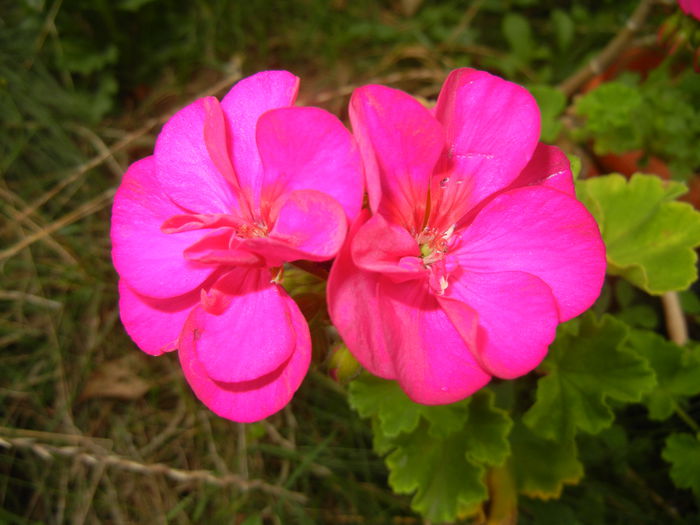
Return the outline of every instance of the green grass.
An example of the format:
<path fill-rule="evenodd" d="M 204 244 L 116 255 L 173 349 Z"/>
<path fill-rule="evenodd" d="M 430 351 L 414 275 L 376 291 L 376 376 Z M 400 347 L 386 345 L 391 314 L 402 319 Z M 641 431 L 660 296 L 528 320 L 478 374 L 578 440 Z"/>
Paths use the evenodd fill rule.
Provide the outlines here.
<path fill-rule="evenodd" d="M 0 407 L 0 522 L 13 524 L 108 523 L 244 524 L 269 523 L 420 523 L 407 498 L 391 493 L 383 461 L 372 452 L 371 428 L 350 409 L 340 388 L 318 364 L 287 409 L 263 423 L 242 425 L 217 418 L 193 397 L 172 354 L 154 359 L 141 354 L 122 329 L 117 310 L 116 276 L 110 261 L 109 225 L 111 196 L 128 164 L 150 152 L 159 126 L 143 127 L 152 118 L 155 123 L 193 97 L 208 93 L 216 82 L 269 68 L 287 68 L 302 76 L 301 96 L 306 103 L 318 103 L 343 117 L 351 88 L 370 80 L 383 81 L 429 98 L 435 97 L 448 70 L 468 64 L 509 75 L 513 80 L 557 84 L 613 35 L 634 3 L 605 2 L 599 14 L 587 11 L 583 1 L 571 12 L 587 23 L 575 28 L 575 59 L 547 43 L 554 33 L 548 13 L 558 2 L 474 2 L 472 8 L 457 0 L 423 4 L 411 14 L 398 2 L 323 0 L 250 2 L 164 0 L 68 1 L 1 2 L 0 29 Z M 540 51 L 528 61 L 515 59 L 499 25 L 508 9 L 530 16 L 538 32 Z"/>

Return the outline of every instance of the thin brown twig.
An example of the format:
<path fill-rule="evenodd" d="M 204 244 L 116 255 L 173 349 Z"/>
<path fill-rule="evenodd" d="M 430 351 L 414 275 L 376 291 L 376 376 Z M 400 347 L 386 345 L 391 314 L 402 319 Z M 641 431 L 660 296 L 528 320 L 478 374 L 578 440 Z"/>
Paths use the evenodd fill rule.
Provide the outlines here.
<path fill-rule="evenodd" d="M 589 61 L 581 68 L 559 84 L 558 88 L 568 97 L 572 96 L 586 82 L 595 75 L 603 72 L 625 49 L 631 41 L 633 36 L 642 26 L 650 12 L 653 5 L 658 0 L 641 0 L 633 13 L 623 26 L 614 37 L 599 54 Z"/>
<path fill-rule="evenodd" d="M 11 220 L 7 222 L 7 227 L 0 228 L 0 235 L 4 234 L 9 231 L 12 226 L 24 236 L 26 234 L 21 225 L 23 222 L 27 228 L 33 231 L 38 231 L 43 228 L 31 218 L 26 216 L 20 218 L 18 210 L 9 201 L 13 201 L 20 206 L 26 206 L 26 203 L 14 193 L 4 188 L 0 188 L 0 196 L 6 199 L 7 214 Z M 76 260 L 71 253 L 53 238 L 50 236 L 44 239 L 47 245 L 55 251 L 65 261 L 69 264 L 77 264 Z"/>
<path fill-rule="evenodd" d="M 108 449 L 112 447 L 112 440 L 107 438 L 91 437 L 76 434 L 72 434 L 49 432 L 30 429 L 25 429 L 0 426 L 0 438 L 36 439 L 35 440 L 49 441 L 55 443 L 68 443 L 85 446 L 92 449 L 99 448 L 103 449 Z"/>
<path fill-rule="evenodd" d="M 680 299 L 677 292 L 665 292 L 661 297 L 668 335 L 670 340 L 681 346 L 685 345 L 688 340 L 688 330 L 685 316 L 680 303 Z"/>
<path fill-rule="evenodd" d="M 162 475 L 174 481 L 182 483 L 205 483 L 220 487 L 229 486 L 235 486 L 243 492 L 258 491 L 279 497 L 284 497 L 300 503 L 306 503 L 308 498 L 303 494 L 269 484 L 259 479 L 245 480 L 236 474 L 218 475 L 208 470 L 182 470 L 160 463 L 141 463 L 118 455 L 105 453 L 90 453 L 77 446 L 57 446 L 38 442 L 34 439 L 0 436 L 0 445 L 7 448 L 11 447 L 29 451 L 44 459 L 49 460 L 55 457 L 63 457 L 72 458 L 88 466 L 104 466 L 144 475 Z"/>
<path fill-rule="evenodd" d="M 101 138 L 93 131 L 85 126 L 77 125 L 70 125 L 69 128 L 85 138 L 89 142 L 90 142 L 98 154 L 105 155 L 107 156 L 105 162 L 109 167 L 118 180 L 120 179 L 125 170 L 124 168 L 116 158 L 113 153 Z"/>
<path fill-rule="evenodd" d="M 4 291 L 0 290 L 0 300 L 19 301 L 28 303 L 54 310 L 62 307 L 62 303 L 60 302 L 20 291 L 10 290 L 12 291 Z"/>
<path fill-rule="evenodd" d="M 469 27 L 481 8 L 485 0 L 476 0 L 471 2 L 459 22 L 451 33 L 443 43 L 445 45 L 450 45 L 454 43 L 465 30 L 469 28 Z"/>
<path fill-rule="evenodd" d="M 69 171 L 70 175 L 64 177 L 52 188 L 32 203 L 20 213 L 17 220 L 21 220 L 22 217 L 33 213 L 56 195 L 65 187 L 78 180 L 88 172 L 97 167 L 140 138 L 148 133 L 154 128 L 165 123 L 177 110 L 173 110 L 161 116 L 147 120 L 143 126 L 125 135 L 107 150 L 102 152 L 86 162 Z M 209 88 L 200 93 L 191 100 L 195 100 L 211 94 L 217 94 L 233 84 L 243 75 L 236 67 L 234 72 Z"/>
<path fill-rule="evenodd" d="M 0 261 L 12 257 L 23 249 L 53 233 L 58 230 L 79 220 L 98 211 L 110 202 L 116 191 L 115 189 L 111 188 L 106 190 L 93 199 L 48 225 L 44 228 L 29 235 L 5 250 L 0 251 Z"/>
<path fill-rule="evenodd" d="M 324 103 L 339 97 L 350 95 L 359 85 L 370 84 L 394 84 L 408 80 L 443 80 L 442 71 L 438 74 L 435 70 L 427 69 L 415 69 L 415 70 L 393 73 L 386 75 L 372 78 L 367 81 L 360 84 L 356 83 L 352 83 L 344 85 L 332 90 L 322 92 L 313 97 L 308 100 L 304 99 L 300 99 L 300 104 L 312 103 L 317 104 Z"/>

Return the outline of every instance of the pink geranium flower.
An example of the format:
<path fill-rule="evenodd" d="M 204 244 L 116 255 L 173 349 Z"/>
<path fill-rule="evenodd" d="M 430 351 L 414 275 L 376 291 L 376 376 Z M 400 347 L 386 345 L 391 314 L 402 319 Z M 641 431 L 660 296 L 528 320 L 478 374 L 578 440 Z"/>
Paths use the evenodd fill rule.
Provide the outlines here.
<path fill-rule="evenodd" d="M 177 348 L 184 373 L 194 392 L 209 408 L 223 417 L 242 422 L 259 420 L 281 409 L 296 391 L 308 369 L 310 358 L 310 331 L 297 305 L 278 284 L 285 262 L 300 259 L 319 261 L 334 257 L 345 237 L 348 218 L 354 219 L 359 212 L 363 194 L 360 155 L 350 134 L 338 119 L 320 108 L 292 106 L 298 89 L 298 78 L 284 71 L 268 71 L 249 77 L 236 84 L 220 103 L 214 96 L 200 99 L 176 113 L 165 125 L 156 142 L 154 154 L 132 165 L 125 175 L 114 201 L 112 221 L 113 262 L 120 276 L 120 313 L 128 333 L 141 349 L 152 356 Z"/>
<path fill-rule="evenodd" d="M 448 76 L 432 113 L 404 92 L 373 84 L 354 91 L 350 107 L 351 122 L 364 160 L 371 212 L 363 211 L 354 224 L 332 270 L 327 291 L 331 317 L 350 350 L 369 371 L 384 378 L 396 379 L 414 401 L 427 404 L 449 403 L 462 399 L 485 385 L 492 376 L 514 379 L 539 365 L 555 335 L 556 326 L 586 310 L 600 293 L 605 271 L 605 252 L 597 224 L 576 197 L 568 160 L 558 148 L 539 144 L 540 118 L 535 100 L 525 89 L 484 72 L 461 68 Z"/>
<path fill-rule="evenodd" d="M 681 10 L 686 14 L 700 20 L 700 0 L 678 0 Z"/>

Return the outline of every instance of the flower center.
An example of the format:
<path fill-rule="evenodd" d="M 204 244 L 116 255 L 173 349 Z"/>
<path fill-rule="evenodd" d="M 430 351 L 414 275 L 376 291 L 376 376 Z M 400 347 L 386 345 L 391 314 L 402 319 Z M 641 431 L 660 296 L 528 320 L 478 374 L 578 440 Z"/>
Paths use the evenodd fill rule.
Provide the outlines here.
<path fill-rule="evenodd" d="M 240 238 L 248 239 L 266 237 L 268 233 L 268 229 L 266 224 L 262 223 L 251 224 L 247 223 L 242 223 L 235 228 L 236 236 Z"/>
<path fill-rule="evenodd" d="M 448 250 L 449 242 L 454 231 L 454 225 L 446 231 L 442 232 L 434 228 L 426 227 L 415 237 L 419 245 L 421 257 L 425 266 L 430 268 L 430 265 L 443 259 Z"/>
<path fill-rule="evenodd" d="M 430 271 L 428 281 L 431 288 L 437 295 L 442 295 L 448 286 L 448 270 L 445 257 L 448 252 L 455 227 L 454 225 L 445 231 L 441 231 L 435 228 L 426 227 L 416 236 L 416 240 L 419 246 L 421 258 L 424 266 Z"/>

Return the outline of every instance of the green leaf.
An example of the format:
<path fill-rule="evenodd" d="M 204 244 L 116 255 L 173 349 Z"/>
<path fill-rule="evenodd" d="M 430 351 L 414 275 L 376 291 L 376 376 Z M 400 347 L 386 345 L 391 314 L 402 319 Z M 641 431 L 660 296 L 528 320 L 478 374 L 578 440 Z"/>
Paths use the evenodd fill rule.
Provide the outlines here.
<path fill-rule="evenodd" d="M 632 116 L 644 112 L 644 101 L 636 86 L 629 86 L 620 82 L 606 82 L 596 89 L 578 98 L 575 103 L 575 111 L 577 115 L 585 118 L 583 125 L 575 134 L 575 138 L 582 140 L 595 139 L 594 147 L 596 154 L 601 154 L 613 152 L 618 153 L 642 148 L 644 137 L 639 125 Z"/>
<path fill-rule="evenodd" d="M 686 190 L 682 183 L 661 181 L 657 176 L 636 174 L 628 181 L 620 175 L 611 175 L 577 181 L 577 194 L 597 220 L 607 248 L 608 272 L 623 277 L 649 293 L 658 294 L 668 291 L 685 289 L 697 279 L 695 246 L 700 245 L 700 215 L 690 204 L 672 201 Z"/>
<path fill-rule="evenodd" d="M 467 434 L 464 446 L 466 450 L 467 457 L 471 460 L 493 466 L 501 465 L 506 459 L 510 452 L 510 445 L 508 439 L 508 435 L 512 426 L 512 421 L 507 412 L 494 406 L 494 395 L 491 391 L 484 389 L 473 395 L 468 408 L 468 417 L 466 425 Z"/>
<path fill-rule="evenodd" d="M 378 430 L 387 438 L 393 438 L 402 433 L 411 432 L 416 428 L 422 416 L 431 423 L 429 432 L 436 437 L 448 435 L 462 428 L 468 416 L 467 407 L 471 399 L 448 405 L 428 406 L 413 402 L 403 391 L 397 382 L 383 379 L 369 374 L 365 374 L 351 382 L 349 389 L 349 400 L 351 407 L 357 411 L 361 417 L 377 417 L 379 422 Z"/>
<path fill-rule="evenodd" d="M 396 381 L 389 381 L 369 374 L 365 374 L 350 383 L 349 390 L 349 402 L 351 407 L 359 413 L 361 417 L 378 417 L 382 434 L 387 437 L 394 437 L 403 432 L 410 432 L 416 429 L 423 406 L 413 402 L 406 395 Z"/>
<path fill-rule="evenodd" d="M 566 96 L 559 90 L 551 86 L 545 85 L 536 85 L 527 87 L 535 98 L 540 109 L 541 115 L 541 140 L 547 143 L 551 143 L 555 141 L 561 129 L 562 125 L 558 118 L 566 107 Z"/>
<path fill-rule="evenodd" d="M 656 375 L 657 384 L 653 390 L 644 396 L 643 400 L 649 411 L 649 418 L 655 420 L 664 420 L 671 416 L 678 405 L 686 397 L 700 394 L 700 348 L 682 348 L 651 331 L 633 330 L 625 345 L 648 360 Z"/>
<path fill-rule="evenodd" d="M 562 50 L 566 50 L 572 42 L 574 35 L 575 28 L 574 23 L 570 16 L 563 9 L 554 9 L 551 13 L 550 17 L 555 31 L 558 47 Z"/>
<path fill-rule="evenodd" d="M 576 484 L 584 475 L 583 465 L 577 460 L 577 449 L 573 436 L 562 441 L 555 441 L 542 438 L 533 432 L 524 425 L 518 422 L 514 427 L 511 434 L 511 441 L 512 453 L 511 462 L 519 491 L 525 495 L 542 499 L 559 498 L 565 484 Z"/>
<path fill-rule="evenodd" d="M 402 436 L 397 447 L 385 460 L 390 470 L 389 483 L 393 490 L 398 493 L 409 494 L 415 492 L 411 502 L 412 508 L 429 520 L 437 522 L 453 522 L 461 509 L 470 508 L 487 498 L 487 490 L 483 480 L 485 468 L 468 460 L 465 451 L 465 443 L 470 431 L 466 428 L 443 439 L 432 437 L 424 423 L 410 435 Z"/>
<path fill-rule="evenodd" d="M 662 453 L 662 458 L 671 464 L 670 476 L 675 485 L 680 488 L 692 489 L 696 497 L 700 499 L 700 441 L 692 435 L 683 433 L 684 434 L 672 434 L 667 438 L 665 447 Z"/>
<path fill-rule="evenodd" d="M 507 412 L 495 406 L 495 394 L 488 389 L 483 389 L 463 401 L 449 405 L 429 406 L 413 403 L 401 390 L 396 382 L 365 375 L 350 383 L 350 403 L 363 417 L 372 417 L 373 445 L 378 454 L 388 454 L 385 461 L 390 471 L 389 483 L 397 493 L 415 493 L 412 502 L 413 509 L 433 521 L 453 521 L 457 515 L 472 512 L 477 505 L 486 498 L 487 492 L 483 480 L 487 467 L 504 464 L 510 452 L 508 437 L 512 424 Z"/>
<path fill-rule="evenodd" d="M 567 157 L 570 163 L 573 177 L 574 181 L 576 181 L 580 174 L 582 166 L 581 158 L 575 155 L 571 154 L 567 154 Z"/>
<path fill-rule="evenodd" d="M 529 21 L 522 15 L 510 12 L 503 18 L 502 29 L 503 33 L 514 55 L 526 63 L 531 59 L 535 49 L 535 45 Z"/>
<path fill-rule="evenodd" d="M 659 324 L 659 318 L 656 308 L 658 300 L 644 293 L 624 279 L 618 279 L 615 284 L 615 297 L 619 310 L 614 316 L 633 327 L 649 329 L 654 330 Z"/>
<path fill-rule="evenodd" d="M 439 437 L 445 437 L 461 429 L 464 425 L 470 413 L 471 397 L 459 402 L 447 405 L 438 405 L 434 406 L 420 405 L 420 415 L 430 423 L 429 431 L 432 436 Z"/>
<path fill-rule="evenodd" d="M 691 289 L 684 291 L 680 292 L 679 295 L 680 300 L 683 311 L 689 314 L 694 315 L 700 315 L 700 297 Z"/>
<path fill-rule="evenodd" d="M 539 525 L 559 525 L 563 524 L 570 525 L 583 525 L 577 518 L 573 509 L 567 505 L 559 501 L 546 501 L 532 500 L 525 505 L 528 512 L 532 517 L 532 523 Z"/>
<path fill-rule="evenodd" d="M 643 394 L 655 386 L 654 374 L 645 359 L 622 345 L 628 335 L 628 326 L 610 316 L 605 316 L 598 320 L 592 313 L 560 325 L 554 344 L 539 369 L 545 376 L 538 381 L 535 404 L 524 415 L 523 420 L 533 431 L 546 438 L 559 440 L 572 438 L 577 428 L 593 434 L 611 425 L 615 416 L 606 400 L 611 399 L 622 401 L 640 401 Z"/>

